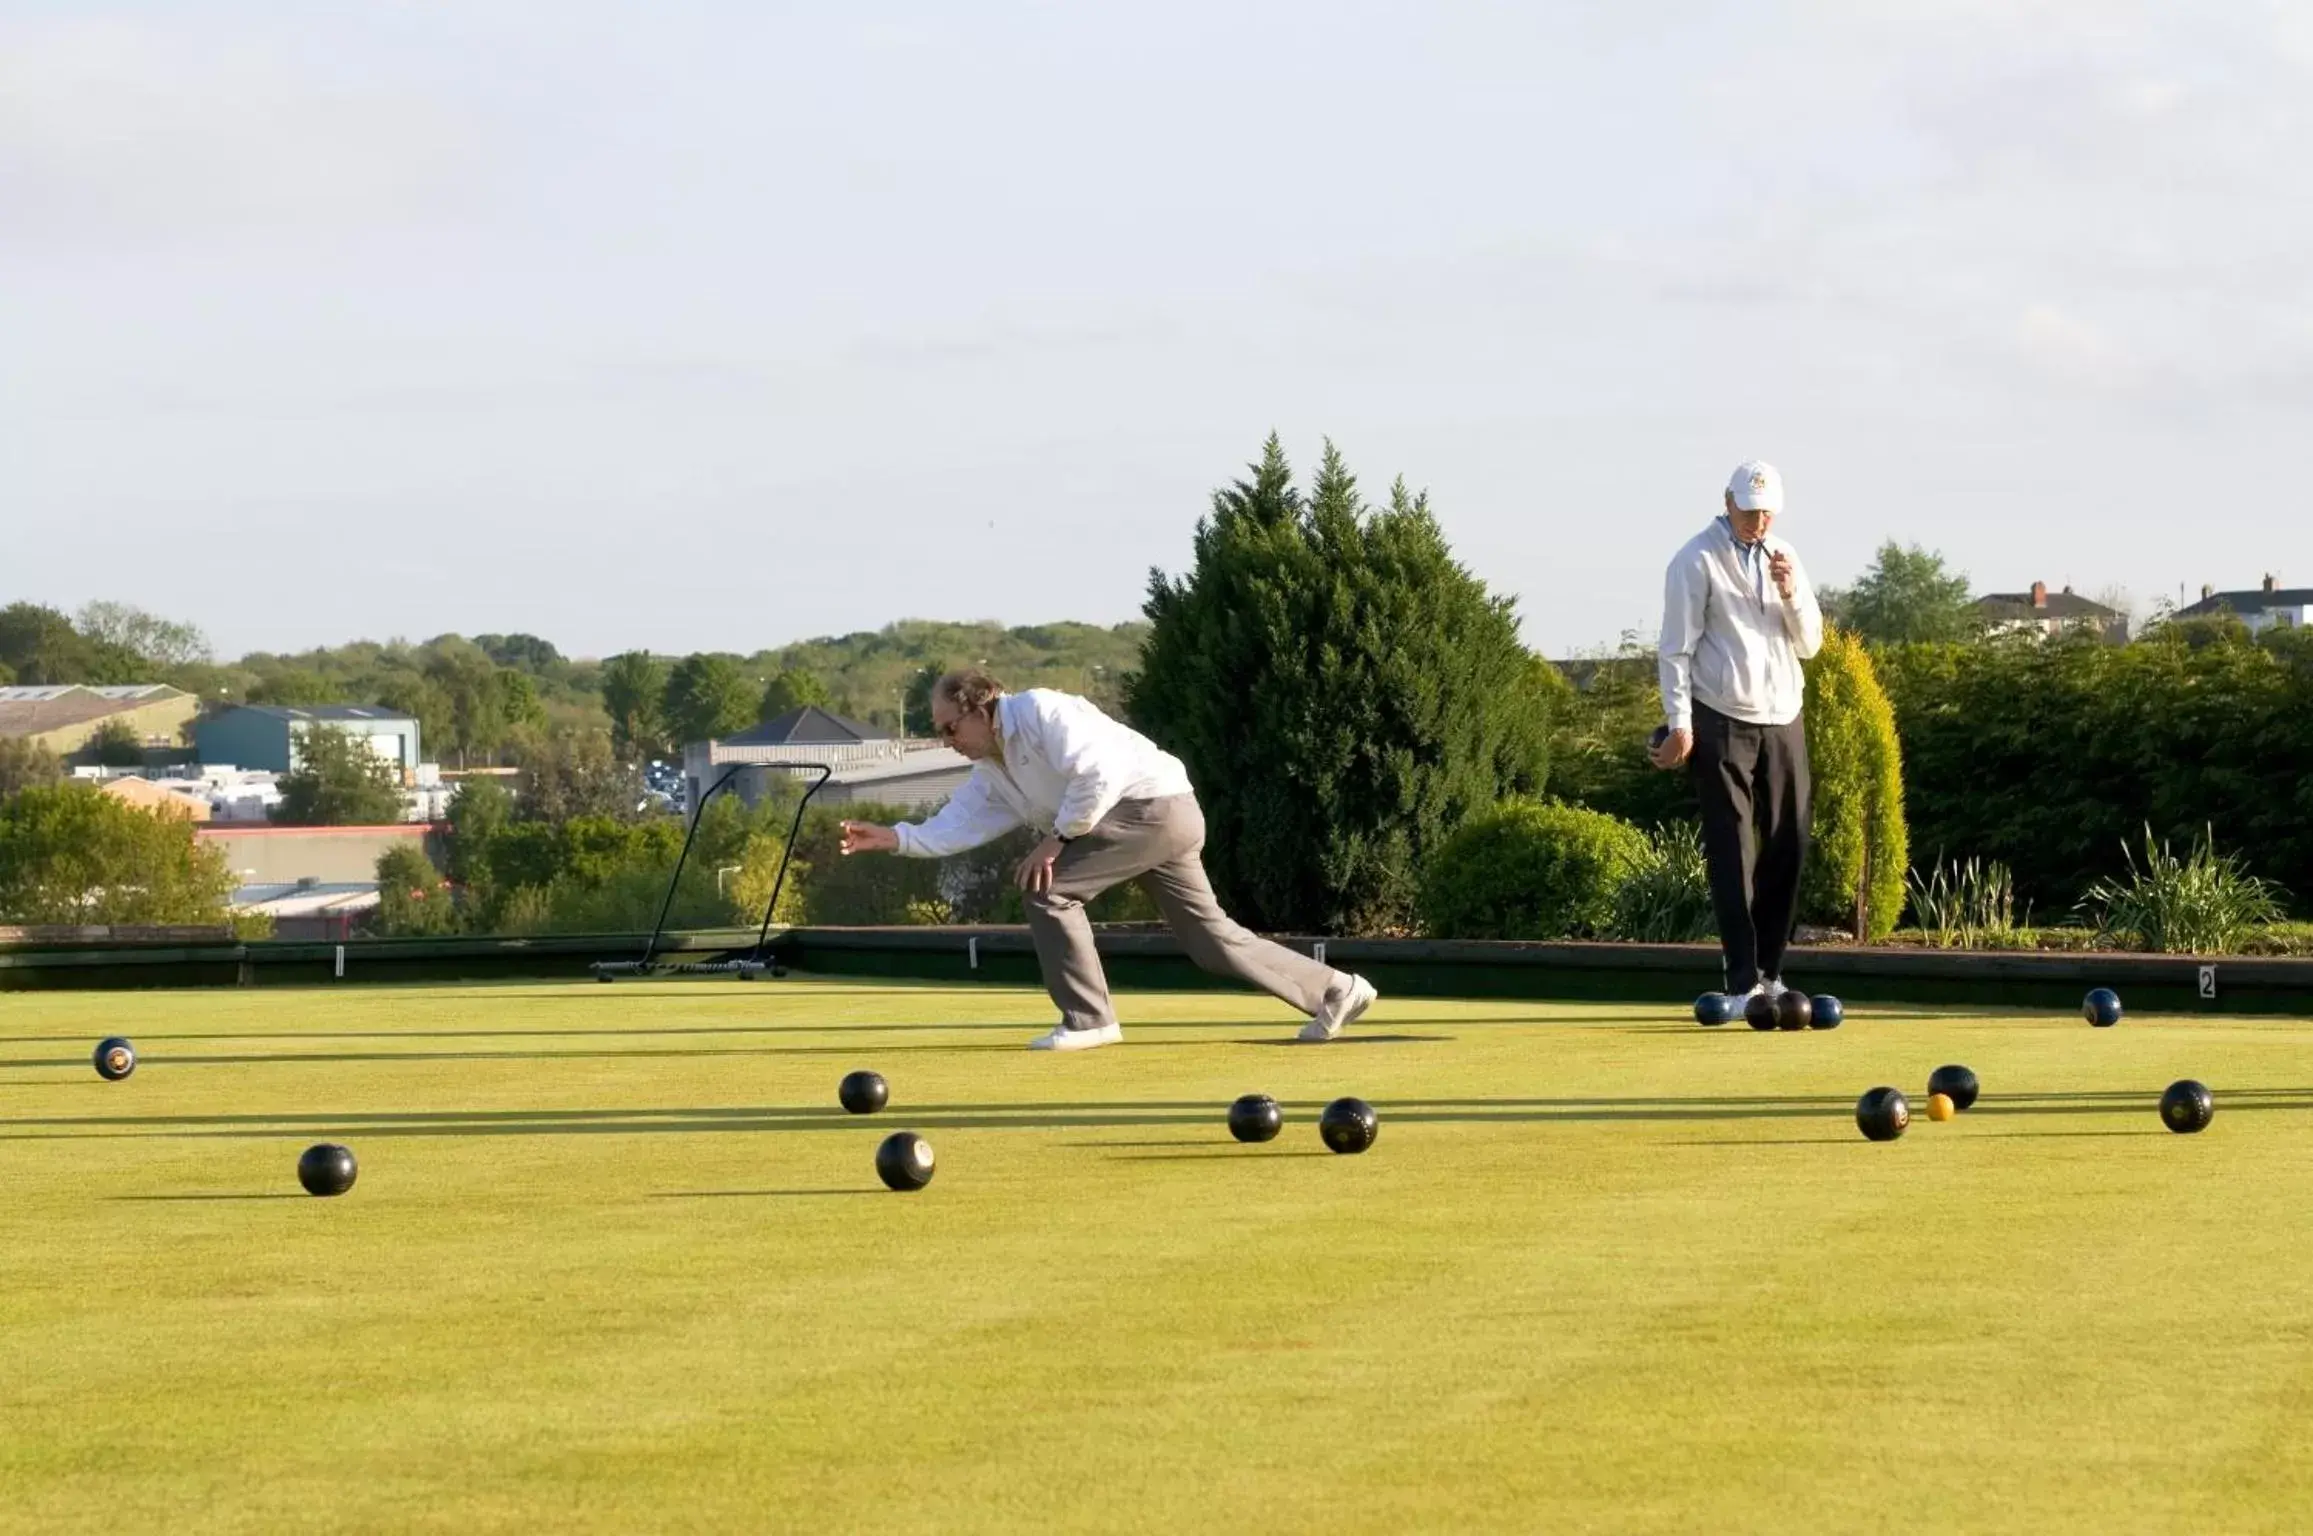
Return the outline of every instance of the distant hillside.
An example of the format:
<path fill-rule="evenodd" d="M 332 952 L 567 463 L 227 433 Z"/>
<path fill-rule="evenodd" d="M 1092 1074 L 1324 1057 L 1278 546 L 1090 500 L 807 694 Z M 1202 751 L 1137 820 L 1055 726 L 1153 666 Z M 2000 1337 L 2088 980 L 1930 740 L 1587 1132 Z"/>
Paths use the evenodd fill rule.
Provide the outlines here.
<path fill-rule="evenodd" d="M 1137 666 L 1147 624 L 1133 621 L 1108 628 L 1072 622 L 1006 628 L 994 623 L 951 623 L 910 619 L 874 631 L 808 640 L 747 657 L 749 673 L 766 678 L 795 667 L 817 675 L 829 688 L 836 711 L 879 724 L 897 726 L 909 680 L 926 668 L 984 665 L 1010 688 L 1051 687 L 1083 694 L 1114 708 L 1121 674 Z"/>
<path fill-rule="evenodd" d="M 0 607 L 0 682 L 55 683 L 167 682 L 196 694 L 213 708 L 239 703 L 384 705 L 417 715 L 429 749 L 457 752 L 459 762 L 523 756 L 560 730 L 608 730 L 602 660 L 569 658 L 547 639 L 527 634 L 441 635 L 421 643 L 358 641 L 291 654 L 253 653 L 232 661 L 216 661 L 200 631 L 116 602 L 91 604 L 78 618 L 25 601 Z M 784 672 L 807 671 L 823 686 L 835 710 L 897 730 L 905 717 L 912 682 L 918 731 L 927 729 L 924 679 L 927 671 L 983 664 L 1014 689 L 1047 686 L 1085 694 L 1114 709 L 1123 675 L 1137 665 L 1147 625 L 1135 622 L 1106 627 L 1070 622 L 1023 626 L 904 619 L 875 631 L 805 640 L 736 657 L 737 679 L 723 672 L 737 711 L 752 709 L 769 681 Z"/>
<path fill-rule="evenodd" d="M 740 657 L 745 675 L 758 686 L 790 668 L 808 671 L 826 685 L 836 711 L 896 730 L 910 680 L 925 669 L 984 664 L 1012 688 L 1047 686 L 1085 694 L 1113 707 L 1121 674 L 1136 665 L 1147 625 L 1136 622 L 1107 627 L 1071 622 L 1009 627 L 991 622 L 957 623 L 910 619 L 877 630 L 801 641 Z M 234 663 L 200 669 L 207 696 L 284 703 L 393 702 L 394 683 L 407 681 L 444 655 L 481 653 L 502 668 L 528 674 L 557 723 L 608 725 L 601 706 L 599 661 L 565 659 L 552 644 L 535 637 L 483 634 L 468 641 L 451 634 L 415 646 L 358 641 L 290 656 L 254 654 Z"/>

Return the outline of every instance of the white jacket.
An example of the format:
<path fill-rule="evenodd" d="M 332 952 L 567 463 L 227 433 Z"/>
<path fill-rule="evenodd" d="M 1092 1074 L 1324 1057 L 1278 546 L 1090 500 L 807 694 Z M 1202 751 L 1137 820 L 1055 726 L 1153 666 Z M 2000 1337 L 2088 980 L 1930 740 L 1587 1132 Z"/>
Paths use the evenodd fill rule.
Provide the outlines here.
<path fill-rule="evenodd" d="M 1155 744 L 1080 697 L 1040 688 L 1000 698 L 996 712 L 1003 757 L 978 761 L 966 783 L 927 821 L 896 826 L 901 855 L 940 858 L 985 844 L 1024 824 L 1071 838 L 1086 834 L 1120 802 L 1191 793 L 1186 767 Z"/>
<path fill-rule="evenodd" d="M 1791 545 L 1769 533 L 1760 552 L 1747 563 L 1723 515 L 1679 551 L 1667 570 L 1658 669 L 1665 720 L 1674 729 L 1690 729 L 1695 701 L 1736 720 L 1763 725 L 1786 724 L 1800 718 L 1805 680 L 1800 663 L 1820 650 L 1823 621 L 1814 591 Z M 1791 560 L 1794 596 L 1784 600 L 1767 574 L 1767 555 L 1779 553 Z"/>

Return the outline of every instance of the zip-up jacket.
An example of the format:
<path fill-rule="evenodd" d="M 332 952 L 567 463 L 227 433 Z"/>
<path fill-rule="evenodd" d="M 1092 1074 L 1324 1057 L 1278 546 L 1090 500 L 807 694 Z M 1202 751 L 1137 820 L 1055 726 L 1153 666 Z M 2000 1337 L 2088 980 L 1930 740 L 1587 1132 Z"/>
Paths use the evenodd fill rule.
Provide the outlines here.
<path fill-rule="evenodd" d="M 1083 698 L 1051 690 L 1033 689 L 999 698 L 995 718 L 1003 755 L 977 762 L 969 778 L 931 819 L 896 826 L 900 854 L 930 859 L 978 847 L 1024 825 L 1072 838 L 1086 834 L 1120 802 L 1191 793 L 1192 785 L 1181 762 Z"/>
<path fill-rule="evenodd" d="M 1666 572 L 1665 603 L 1659 646 L 1658 674 L 1666 722 L 1674 729 L 1691 729 L 1695 701 L 1738 721 L 1764 725 L 1786 724 L 1800 717 L 1805 692 L 1801 662 L 1817 653 L 1822 643 L 1822 616 L 1812 587 L 1791 545 L 1770 533 L 1755 545 L 1741 546 L 1723 515 L 1679 551 Z M 1769 556 L 1780 553 L 1791 561 L 1794 596 L 1784 600 L 1768 573 Z"/>

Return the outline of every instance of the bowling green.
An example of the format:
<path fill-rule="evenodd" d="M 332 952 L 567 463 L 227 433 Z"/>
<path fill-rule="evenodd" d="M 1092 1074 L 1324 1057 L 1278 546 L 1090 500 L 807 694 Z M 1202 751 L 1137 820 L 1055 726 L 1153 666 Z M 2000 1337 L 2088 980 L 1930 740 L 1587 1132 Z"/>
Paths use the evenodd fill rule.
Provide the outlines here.
<path fill-rule="evenodd" d="M 1696 1027 L 1678 1007 L 1386 999 L 1341 1043 L 1297 1047 L 1283 1010 L 1245 994 L 1129 993 L 1123 1046 L 1060 1056 L 1022 1049 L 1051 1016 L 1038 993 L 790 980 L 0 995 L 0 1525 L 12 1531 L 1263 1530 L 2303 1529 L 2313 1491 L 2313 1022 L 2133 1015 L 2110 1031 L 2064 1016 L 1851 1006 L 1842 1030 L 1788 1035 Z M 1985 1094 L 1973 1111 L 1880 1145 L 1856 1134 L 1853 1101 L 1881 1082 L 1913 1095 L 1941 1062 L 1972 1065 Z M 872 1172 L 878 1139 L 901 1128 L 926 1135 L 939 1159 L 927 1191 L 887 1193 Z M 1325 1152 L 1316 1112 L 1343 1093 L 1378 1107 L 1380 1139 L 1363 1157 Z M 297 1155 L 322 1139 L 355 1149 L 359 1183 L 334 1201 L 299 1192 Z M 2215 1123 L 2198 1137 L 2167 1133 L 2154 1110 L 2164 1085 L 2189 1075 L 2215 1090 Z M 1226 1105 L 1251 1090 L 1285 1102 L 1284 1135 L 1258 1147 L 1228 1139 Z M 867 1119 L 837 1109 L 836 1082 L 859 1066 L 888 1076 L 891 1107 Z M 89 1051 L 117 1031 L 143 1053 L 129 1081 L 100 1081 Z"/>

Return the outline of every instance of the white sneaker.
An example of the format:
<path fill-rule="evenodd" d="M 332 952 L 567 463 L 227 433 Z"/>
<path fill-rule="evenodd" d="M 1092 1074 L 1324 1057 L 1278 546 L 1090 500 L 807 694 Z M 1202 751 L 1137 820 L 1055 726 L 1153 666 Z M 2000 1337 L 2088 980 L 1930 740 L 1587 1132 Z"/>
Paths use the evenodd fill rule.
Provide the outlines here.
<path fill-rule="evenodd" d="M 1755 990 L 1762 991 L 1772 1001 L 1780 998 L 1785 991 L 1789 990 L 1779 978 L 1770 977 L 1763 980 Z"/>
<path fill-rule="evenodd" d="M 1058 1025 L 1050 1032 L 1029 1042 L 1030 1050 L 1051 1051 L 1071 1051 L 1088 1049 L 1121 1042 L 1121 1025 L 1112 1022 L 1101 1027 L 1090 1029 L 1072 1029 L 1064 1025 Z"/>
<path fill-rule="evenodd" d="M 1346 1026 L 1356 1021 L 1377 1000 L 1378 991 L 1361 976 L 1349 975 L 1347 987 L 1328 992 L 1320 1007 L 1298 1034 L 1298 1039 L 1304 1042 L 1319 1043 L 1337 1038 Z"/>

